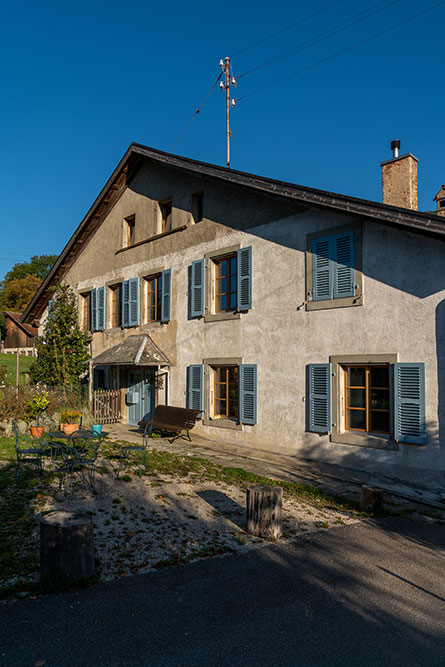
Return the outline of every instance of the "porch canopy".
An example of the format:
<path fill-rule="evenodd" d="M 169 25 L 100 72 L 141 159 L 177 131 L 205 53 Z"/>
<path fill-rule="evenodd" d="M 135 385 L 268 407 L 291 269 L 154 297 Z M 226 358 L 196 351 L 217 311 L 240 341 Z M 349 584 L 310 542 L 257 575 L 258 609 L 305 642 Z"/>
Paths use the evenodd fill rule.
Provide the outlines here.
<path fill-rule="evenodd" d="M 168 359 L 147 334 L 140 334 L 127 337 L 126 339 L 98 355 L 92 360 L 93 366 L 105 366 L 114 365 L 137 366 L 142 367 L 171 365 Z"/>

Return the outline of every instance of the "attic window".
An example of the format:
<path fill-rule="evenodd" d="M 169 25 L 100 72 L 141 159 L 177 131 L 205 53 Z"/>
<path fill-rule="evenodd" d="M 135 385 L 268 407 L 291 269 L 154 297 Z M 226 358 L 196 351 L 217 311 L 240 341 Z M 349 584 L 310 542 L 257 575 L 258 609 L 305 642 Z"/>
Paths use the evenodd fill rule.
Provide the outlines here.
<path fill-rule="evenodd" d="M 445 208 L 445 199 L 438 201 L 438 203 L 440 208 Z"/>
<path fill-rule="evenodd" d="M 171 199 L 170 199 L 160 203 L 161 219 L 162 223 L 161 232 L 162 233 L 169 231 L 171 231 L 172 227 L 172 203 Z"/>
<path fill-rule="evenodd" d="M 203 220 L 203 196 L 202 192 L 198 193 L 194 193 L 192 196 L 192 209 L 193 223 L 197 223 Z"/>
<path fill-rule="evenodd" d="M 125 218 L 123 222 L 123 247 L 129 247 L 135 243 L 135 215 L 132 215 Z"/>

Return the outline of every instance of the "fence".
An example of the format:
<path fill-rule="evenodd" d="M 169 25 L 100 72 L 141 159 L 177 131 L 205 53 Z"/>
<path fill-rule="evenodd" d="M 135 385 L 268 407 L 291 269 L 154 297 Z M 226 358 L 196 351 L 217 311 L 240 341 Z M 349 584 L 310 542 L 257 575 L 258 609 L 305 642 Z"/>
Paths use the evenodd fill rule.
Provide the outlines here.
<path fill-rule="evenodd" d="M 93 401 L 92 410 L 95 423 L 108 424 L 121 422 L 121 390 L 97 390 L 93 392 Z"/>

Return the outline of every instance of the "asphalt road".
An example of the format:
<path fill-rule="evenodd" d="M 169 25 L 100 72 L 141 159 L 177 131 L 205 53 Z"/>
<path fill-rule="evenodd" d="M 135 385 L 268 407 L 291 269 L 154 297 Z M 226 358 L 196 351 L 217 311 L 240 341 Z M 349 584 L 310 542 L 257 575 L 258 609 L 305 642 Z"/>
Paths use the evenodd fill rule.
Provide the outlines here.
<path fill-rule="evenodd" d="M 387 519 L 371 524 L 356 524 L 306 536 L 285 547 L 272 545 L 241 555 L 229 555 L 145 575 L 136 576 L 75 593 L 0 604 L 0 663 L 6 667 L 44 665 L 48 667 L 106 666 L 219 667 L 247 665 L 274 667 L 279 665 L 318 666 L 380 666 L 429 667 L 445 665 L 445 533 L 444 525 L 424 525 L 396 519 Z"/>

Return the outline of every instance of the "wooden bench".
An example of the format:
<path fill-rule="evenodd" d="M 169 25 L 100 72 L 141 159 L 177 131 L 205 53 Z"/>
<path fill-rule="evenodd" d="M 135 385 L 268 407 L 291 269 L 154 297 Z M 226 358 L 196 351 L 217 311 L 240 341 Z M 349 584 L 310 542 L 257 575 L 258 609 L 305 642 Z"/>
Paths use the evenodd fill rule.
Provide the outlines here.
<path fill-rule="evenodd" d="M 144 427 L 144 433 L 143 442 L 145 447 L 150 437 L 153 431 L 163 431 L 172 435 L 171 444 L 176 439 L 180 437 L 187 438 L 191 442 L 189 431 L 193 428 L 198 418 L 202 411 L 172 406 L 158 405 L 155 409 L 152 419 L 148 421 L 142 421 L 138 422 L 139 426 Z M 186 431 L 186 436 L 181 432 Z"/>

